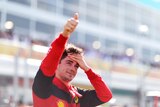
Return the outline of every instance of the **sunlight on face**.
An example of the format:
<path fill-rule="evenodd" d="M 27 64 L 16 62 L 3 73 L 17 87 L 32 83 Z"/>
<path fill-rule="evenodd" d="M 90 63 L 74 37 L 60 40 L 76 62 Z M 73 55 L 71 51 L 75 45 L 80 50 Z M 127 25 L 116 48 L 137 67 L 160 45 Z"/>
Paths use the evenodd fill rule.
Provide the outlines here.
<path fill-rule="evenodd" d="M 73 80 L 77 73 L 77 71 L 79 67 L 78 63 L 74 61 L 67 56 L 66 58 L 62 59 L 58 66 L 57 71 L 56 73 L 61 80 L 67 82 L 69 82 Z"/>

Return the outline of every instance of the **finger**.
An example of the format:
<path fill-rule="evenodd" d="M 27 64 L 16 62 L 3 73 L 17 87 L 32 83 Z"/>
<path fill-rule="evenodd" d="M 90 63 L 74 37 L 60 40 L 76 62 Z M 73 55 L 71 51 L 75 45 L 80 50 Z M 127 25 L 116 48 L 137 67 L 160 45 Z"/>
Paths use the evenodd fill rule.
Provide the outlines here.
<path fill-rule="evenodd" d="M 77 59 L 79 58 L 73 55 L 67 55 L 72 59 Z"/>
<path fill-rule="evenodd" d="M 69 20 L 70 24 L 74 25 L 76 27 L 79 22 L 79 20 L 74 20 L 76 19 L 72 18 L 70 19 Z"/>
<path fill-rule="evenodd" d="M 83 55 L 79 54 L 68 53 L 68 55 L 74 57 L 78 57 L 76 58 L 83 57 L 81 56 Z"/>
<path fill-rule="evenodd" d="M 78 63 L 78 59 L 74 57 L 70 56 L 69 57 L 70 59 Z"/>
<path fill-rule="evenodd" d="M 73 54 L 72 56 L 74 57 L 81 58 L 83 57 L 82 54 Z"/>
<path fill-rule="evenodd" d="M 76 20 L 80 19 L 79 18 L 79 14 L 77 13 L 75 13 L 73 18 Z"/>
<path fill-rule="evenodd" d="M 73 58 L 77 58 L 71 54 L 69 54 L 68 57 Z"/>
<path fill-rule="evenodd" d="M 77 62 L 79 62 L 81 59 L 82 61 L 82 58 L 78 56 L 71 55 L 67 55 L 70 56 L 68 57 Z"/>
<path fill-rule="evenodd" d="M 73 32 L 76 26 L 75 24 L 74 26 L 74 23 L 69 22 L 65 27 L 66 30 L 70 32 Z"/>
<path fill-rule="evenodd" d="M 70 21 L 69 25 L 74 27 L 75 29 L 78 23 L 74 20 L 70 20 Z"/>
<path fill-rule="evenodd" d="M 74 30 L 75 28 L 75 26 L 71 24 L 69 24 L 68 27 L 70 30 Z"/>

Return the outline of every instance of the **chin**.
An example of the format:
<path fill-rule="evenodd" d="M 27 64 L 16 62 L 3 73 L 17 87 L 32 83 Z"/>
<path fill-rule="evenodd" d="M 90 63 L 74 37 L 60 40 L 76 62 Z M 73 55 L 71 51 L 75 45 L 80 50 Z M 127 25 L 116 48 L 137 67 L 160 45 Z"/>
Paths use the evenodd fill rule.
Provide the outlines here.
<path fill-rule="evenodd" d="M 74 76 L 68 76 L 68 80 L 70 80 L 70 81 L 74 79 Z"/>
<path fill-rule="evenodd" d="M 72 78 L 68 79 L 68 81 L 72 81 L 73 79 L 74 78 L 70 79 Z"/>
<path fill-rule="evenodd" d="M 70 81 L 71 81 L 75 78 L 69 78 L 71 79 L 67 79 Z"/>

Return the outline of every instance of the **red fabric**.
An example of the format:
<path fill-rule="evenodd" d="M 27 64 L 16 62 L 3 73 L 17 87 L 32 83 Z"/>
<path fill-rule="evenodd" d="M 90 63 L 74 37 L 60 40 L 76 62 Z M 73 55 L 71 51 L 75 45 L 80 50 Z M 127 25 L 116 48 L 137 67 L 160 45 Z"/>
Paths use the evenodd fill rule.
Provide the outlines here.
<path fill-rule="evenodd" d="M 61 82 L 58 78 L 55 77 L 53 80 L 53 84 L 55 84 L 58 88 L 63 90 L 64 91 L 69 92 L 71 95 L 73 99 L 75 96 L 82 97 L 82 95 L 77 92 L 76 87 L 75 87 L 71 85 L 66 86 L 65 84 Z"/>
<path fill-rule="evenodd" d="M 65 48 L 65 45 L 68 39 L 69 38 L 64 37 L 61 33 L 60 36 L 52 43 L 47 55 L 43 61 L 41 65 L 41 68 L 43 72 L 46 76 L 53 76 L 54 74 L 60 59 Z"/>
<path fill-rule="evenodd" d="M 53 95 L 46 99 L 44 99 L 40 98 L 33 93 L 34 105 L 33 103 L 34 107 L 80 107 L 80 104 L 70 104 L 64 100 L 62 100 L 54 96 Z"/>
<path fill-rule="evenodd" d="M 41 68 L 44 74 L 48 76 L 53 76 L 54 74 L 60 59 L 64 50 L 66 42 L 67 42 L 68 38 L 63 37 L 61 33 L 60 35 L 51 45 L 51 47 L 48 54 L 45 59 L 44 59 L 42 63 Z M 105 84 L 100 76 L 96 74 L 90 69 L 90 70 L 86 72 L 86 73 L 88 77 L 88 78 L 95 89 L 98 96 L 101 101 L 105 102 L 109 100 L 112 96 L 112 94 L 110 90 Z M 103 91 L 100 90 L 104 89 L 103 90 Z"/>
<path fill-rule="evenodd" d="M 112 97 L 112 94 L 109 88 L 109 86 L 108 88 L 106 84 L 105 86 L 105 84 L 101 77 L 97 74 L 92 71 L 92 69 L 88 70 L 90 71 L 86 71 L 86 75 L 87 73 L 88 78 L 95 89 L 96 92 L 98 97 L 101 101 L 105 102 L 109 101 Z"/>
<path fill-rule="evenodd" d="M 154 96 L 154 107 L 158 107 L 158 103 L 159 99 L 158 96 Z"/>
<path fill-rule="evenodd" d="M 52 77 L 55 73 L 57 67 L 60 59 L 62 55 L 65 48 L 65 45 L 68 39 L 68 38 L 63 37 L 60 33 L 60 36 L 51 44 L 51 48 L 49 50 L 47 55 L 44 60 L 43 60 L 41 65 L 40 68 L 43 73 L 46 77 Z M 91 70 L 86 71 L 88 78 L 95 89 L 98 97 L 102 102 L 106 102 L 111 99 L 112 95 L 112 94 L 108 87 L 106 86 L 104 82 L 100 76 L 96 74 L 90 69 Z M 33 91 L 34 107 L 59 107 L 64 105 L 64 107 L 80 107 L 80 104 L 75 104 L 75 103 L 70 104 L 64 100 L 61 99 L 56 97 L 53 95 L 51 95 L 47 98 L 39 98 Z M 54 78 L 52 82 L 55 85 L 60 89 L 61 89 L 69 93 L 72 97 L 73 98 L 76 96 L 80 97 L 78 98 L 82 97 L 82 95 L 78 93 L 75 87 L 70 85 L 71 86 L 67 86 L 65 85 L 59 80 L 55 77 Z"/>

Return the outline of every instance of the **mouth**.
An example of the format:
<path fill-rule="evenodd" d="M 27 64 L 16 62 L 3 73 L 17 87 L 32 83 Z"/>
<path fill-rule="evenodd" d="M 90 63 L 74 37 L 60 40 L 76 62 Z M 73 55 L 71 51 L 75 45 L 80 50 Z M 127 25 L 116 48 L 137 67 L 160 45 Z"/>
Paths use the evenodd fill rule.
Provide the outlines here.
<path fill-rule="evenodd" d="M 65 72 L 71 77 L 75 76 L 74 75 L 74 74 L 68 71 L 69 72 Z"/>

